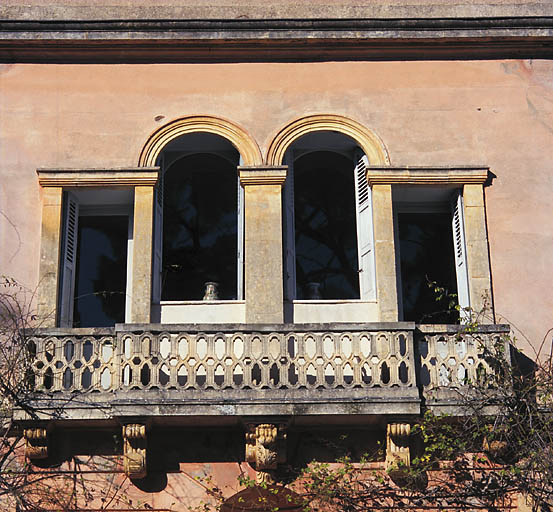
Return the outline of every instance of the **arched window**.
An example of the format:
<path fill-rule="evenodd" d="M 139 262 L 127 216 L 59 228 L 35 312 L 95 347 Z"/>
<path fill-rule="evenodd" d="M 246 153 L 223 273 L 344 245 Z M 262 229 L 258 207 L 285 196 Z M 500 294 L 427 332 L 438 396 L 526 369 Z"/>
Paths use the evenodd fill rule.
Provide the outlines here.
<path fill-rule="evenodd" d="M 352 170 L 352 160 L 339 153 L 324 151 L 317 151 L 300 156 L 294 163 L 294 188 L 296 295 L 297 299 L 310 299 L 318 296 L 333 299 L 359 299 L 359 287 L 354 178 Z"/>
<path fill-rule="evenodd" d="M 205 133 L 195 133 L 177 138 L 166 146 L 160 156 L 159 164 L 162 169 L 162 179 L 156 193 L 154 272 L 154 301 L 195 301 L 204 299 L 209 283 L 216 283 L 217 300 L 230 300 L 241 298 L 243 274 L 242 251 L 243 218 L 241 214 L 242 194 L 238 181 L 237 167 L 239 163 L 239 154 L 227 140 L 219 136 Z"/>
<path fill-rule="evenodd" d="M 335 132 L 317 132 L 303 136 L 293 143 L 286 153 L 285 160 L 289 170 L 284 193 L 284 228 L 286 271 L 286 292 L 288 300 L 345 300 L 352 299 L 375 300 L 375 294 L 372 215 L 371 198 L 365 175 L 368 161 L 353 139 Z"/>

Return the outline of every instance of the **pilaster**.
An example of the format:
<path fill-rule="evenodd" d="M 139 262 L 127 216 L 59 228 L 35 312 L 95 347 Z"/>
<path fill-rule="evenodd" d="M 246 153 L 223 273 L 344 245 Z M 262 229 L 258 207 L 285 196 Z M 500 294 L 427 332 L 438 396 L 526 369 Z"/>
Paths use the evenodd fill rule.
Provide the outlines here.
<path fill-rule="evenodd" d="M 477 320 L 482 323 L 494 323 L 494 316 L 491 301 L 491 279 L 488 244 L 485 210 L 483 184 L 465 184 L 463 190 L 466 249 L 467 255 L 467 264 L 469 280 L 470 308 L 477 314 L 482 313 Z"/>
<path fill-rule="evenodd" d="M 152 264 L 153 225 L 154 193 L 154 186 L 135 186 L 133 241 L 133 258 L 131 295 L 132 293 L 131 312 L 131 323 L 149 323 L 151 312 Z"/>
<path fill-rule="evenodd" d="M 56 323 L 56 312 L 58 296 L 58 277 L 60 266 L 62 209 L 62 186 L 43 187 L 40 258 L 38 300 L 38 315 L 41 327 L 54 327 Z"/>
<path fill-rule="evenodd" d="M 245 257 L 244 268 L 245 281 L 246 323 L 280 323 L 284 322 L 283 289 L 283 264 L 282 219 L 282 189 L 287 173 L 287 166 L 257 166 L 255 167 L 239 167 L 240 180 L 245 192 Z"/>
<path fill-rule="evenodd" d="M 398 296 L 397 287 L 393 213 L 392 196 L 392 187 L 388 184 L 374 184 L 372 188 L 373 214 L 375 245 L 375 254 L 377 285 L 377 298 L 380 316 L 379 321 L 384 322 L 398 322 Z"/>

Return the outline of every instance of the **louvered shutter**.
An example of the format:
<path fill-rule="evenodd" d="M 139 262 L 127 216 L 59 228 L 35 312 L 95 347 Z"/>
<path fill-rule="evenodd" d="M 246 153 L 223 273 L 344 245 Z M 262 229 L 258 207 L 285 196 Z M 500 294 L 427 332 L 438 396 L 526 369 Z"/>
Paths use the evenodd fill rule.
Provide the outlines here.
<path fill-rule="evenodd" d="M 73 327 L 74 292 L 75 286 L 75 277 L 77 262 L 78 225 L 79 209 L 78 201 L 73 194 L 66 192 L 64 195 L 64 211 L 62 245 L 62 264 L 61 275 L 60 304 L 59 323 L 60 327 Z"/>
<path fill-rule="evenodd" d="M 164 186 L 165 164 L 164 156 L 162 155 L 159 162 L 160 170 L 158 183 L 155 189 L 154 208 L 154 229 L 152 274 L 152 303 L 159 304 L 161 300 L 162 288 L 162 269 L 163 235 L 163 215 L 164 193 Z"/>
<path fill-rule="evenodd" d="M 244 297 L 244 221 L 244 189 L 240 182 L 239 173 L 237 173 L 237 216 L 238 214 L 237 225 L 237 299 L 241 301 Z M 240 156 L 239 166 L 243 165 L 242 157 Z"/>
<path fill-rule="evenodd" d="M 284 162 L 288 167 L 287 175 L 284 187 L 284 205 L 283 220 L 284 242 L 285 288 L 285 298 L 293 301 L 296 297 L 296 269 L 295 246 L 295 230 L 294 207 L 294 164 L 292 155 L 286 152 Z"/>
<path fill-rule="evenodd" d="M 355 156 L 354 178 L 355 182 L 356 216 L 357 225 L 358 259 L 360 283 L 360 298 L 363 300 L 376 300 L 374 250 L 374 240 L 372 210 L 372 194 L 371 190 L 368 186 L 366 175 L 367 169 L 369 163 L 366 155 L 359 151 Z"/>
<path fill-rule="evenodd" d="M 453 242 L 454 246 L 456 273 L 458 299 L 461 310 L 461 322 L 466 321 L 469 316 L 468 308 L 470 307 L 469 286 L 466 251 L 466 247 L 464 225 L 464 210 L 462 193 L 459 189 L 454 195 L 451 202 Z"/>

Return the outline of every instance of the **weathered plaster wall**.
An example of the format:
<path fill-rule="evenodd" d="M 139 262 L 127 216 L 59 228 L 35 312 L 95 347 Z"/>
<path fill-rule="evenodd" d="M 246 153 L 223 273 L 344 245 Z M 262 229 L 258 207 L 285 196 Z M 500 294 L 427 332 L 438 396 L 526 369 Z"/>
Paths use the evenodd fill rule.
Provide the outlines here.
<path fill-rule="evenodd" d="M 393 165 L 433 165 L 488 164 L 497 177 L 485 193 L 496 312 L 501 319 L 509 322 L 537 345 L 552 323 L 553 299 L 549 289 L 553 278 L 550 253 L 553 246 L 553 218 L 550 207 L 553 182 L 551 151 L 553 140 L 553 62 L 533 61 L 277 63 L 136 65 L 43 65 L 25 64 L 0 66 L 0 171 L 1 273 L 14 276 L 31 288 L 37 286 L 41 196 L 35 172 L 37 167 L 105 167 L 137 165 L 140 150 L 153 130 L 182 115 L 207 114 L 222 116 L 242 126 L 257 141 L 264 153 L 277 130 L 294 118 L 313 113 L 332 113 L 348 116 L 372 129 L 385 142 Z"/>

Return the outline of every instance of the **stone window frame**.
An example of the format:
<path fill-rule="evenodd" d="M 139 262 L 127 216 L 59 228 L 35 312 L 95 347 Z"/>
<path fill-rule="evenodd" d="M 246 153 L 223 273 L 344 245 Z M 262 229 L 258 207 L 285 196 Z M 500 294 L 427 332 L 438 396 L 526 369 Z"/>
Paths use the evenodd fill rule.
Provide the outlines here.
<path fill-rule="evenodd" d="M 133 243 L 132 267 L 130 288 L 132 297 L 130 308 L 130 317 L 132 322 L 149 322 L 151 305 L 152 239 L 153 232 L 152 215 L 154 188 L 158 181 L 159 166 L 133 168 L 85 169 L 80 168 L 37 169 L 38 181 L 43 194 L 42 210 L 38 300 L 37 311 L 42 327 L 55 327 L 58 320 L 58 307 L 60 296 L 61 261 L 63 218 L 63 191 L 75 188 L 134 188 Z"/>
<path fill-rule="evenodd" d="M 444 186 L 461 189 L 463 198 L 465 246 L 467 263 L 470 309 L 478 313 L 485 312 L 481 320 L 485 323 L 493 323 L 494 315 L 491 299 L 492 288 L 484 196 L 484 188 L 490 181 L 491 174 L 488 166 L 450 166 L 446 167 L 424 166 L 393 166 L 370 166 L 367 171 L 367 180 L 373 195 L 373 209 L 375 236 L 375 251 L 377 275 L 377 293 L 381 321 L 397 321 L 399 317 L 398 304 L 396 249 L 392 187 L 398 185 L 421 186 Z"/>

